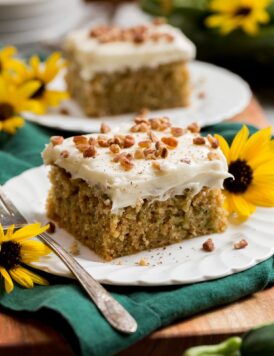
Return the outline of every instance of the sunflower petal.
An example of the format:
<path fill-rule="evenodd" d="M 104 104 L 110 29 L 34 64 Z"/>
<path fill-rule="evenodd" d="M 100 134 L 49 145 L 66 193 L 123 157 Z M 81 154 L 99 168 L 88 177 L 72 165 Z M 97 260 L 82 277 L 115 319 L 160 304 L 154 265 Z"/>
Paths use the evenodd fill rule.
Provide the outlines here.
<path fill-rule="evenodd" d="M 233 211 L 238 215 L 244 217 L 248 217 L 253 213 L 255 212 L 256 208 L 256 206 L 250 202 L 247 201 L 243 196 L 239 195 L 232 194 L 231 197 L 231 203 Z"/>
<path fill-rule="evenodd" d="M 14 285 L 12 280 L 9 274 L 6 269 L 0 266 L 0 274 L 3 276 L 4 280 L 4 284 L 6 292 L 9 293 L 14 289 Z"/>
<path fill-rule="evenodd" d="M 268 207 L 274 207 L 274 189 L 269 189 L 270 187 L 266 184 L 253 184 L 244 195 L 244 198 L 251 203 L 257 206 Z"/>
<path fill-rule="evenodd" d="M 221 136 L 217 134 L 213 135 L 218 139 L 220 146 L 221 149 L 226 158 L 228 165 L 230 162 L 230 150 L 229 146 L 227 142 L 224 138 L 224 137 Z"/>
<path fill-rule="evenodd" d="M 12 269 L 9 271 L 12 278 L 15 281 L 20 285 L 26 288 L 31 288 L 33 287 L 33 283 L 32 279 L 29 275 L 25 273 L 24 268 L 20 266 L 21 267 L 19 267 Z"/>
<path fill-rule="evenodd" d="M 26 98 L 30 98 L 39 88 L 41 86 L 41 82 L 37 80 L 32 80 L 23 84 L 19 87 L 18 91 L 22 96 L 22 97 Z"/>
<path fill-rule="evenodd" d="M 247 161 L 251 160 L 252 158 L 260 155 L 260 151 L 264 150 L 265 149 L 265 145 L 269 143 L 271 136 L 271 127 L 269 127 L 258 131 L 249 138 L 245 146 L 240 155 L 240 159 L 244 159 Z"/>
<path fill-rule="evenodd" d="M 49 282 L 44 278 L 29 270 L 25 268 L 21 267 L 20 266 L 21 272 L 23 272 L 35 283 L 41 285 L 49 285 Z"/>
<path fill-rule="evenodd" d="M 235 161 L 238 159 L 246 144 L 248 139 L 249 131 L 246 125 L 243 125 L 242 129 L 238 132 L 233 141 L 231 146 L 230 153 L 230 157 L 231 161 Z"/>
<path fill-rule="evenodd" d="M 46 231 L 49 227 L 49 225 L 48 225 L 41 227 L 41 224 L 39 223 L 35 223 L 26 226 L 16 231 L 13 235 L 13 240 L 17 242 L 21 242 L 25 240 L 36 236 Z"/>

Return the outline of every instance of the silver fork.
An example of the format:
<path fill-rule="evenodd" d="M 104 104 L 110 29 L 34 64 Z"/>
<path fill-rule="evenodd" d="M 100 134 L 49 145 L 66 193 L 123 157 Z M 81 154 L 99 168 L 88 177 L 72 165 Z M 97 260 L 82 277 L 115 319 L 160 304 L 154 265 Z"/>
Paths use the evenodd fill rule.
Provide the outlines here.
<path fill-rule="evenodd" d="M 116 329 L 121 332 L 129 334 L 134 333 L 137 329 L 137 324 L 134 318 L 125 310 L 123 306 L 119 303 L 105 290 L 100 283 L 96 281 L 93 277 L 84 270 L 71 254 L 70 254 L 46 233 L 42 233 L 39 237 L 43 242 L 47 244 L 64 263 L 69 269 L 79 282 L 109 323 Z M 16 228 L 22 227 L 28 223 L 15 206 L 5 194 L 2 187 L 0 185 L 0 222 L 5 230 L 10 224 L 14 224 Z"/>

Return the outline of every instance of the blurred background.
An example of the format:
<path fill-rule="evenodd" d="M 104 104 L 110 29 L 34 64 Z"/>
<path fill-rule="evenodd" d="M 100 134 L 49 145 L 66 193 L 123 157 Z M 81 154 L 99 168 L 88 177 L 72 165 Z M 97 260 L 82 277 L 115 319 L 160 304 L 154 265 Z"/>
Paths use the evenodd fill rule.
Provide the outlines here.
<path fill-rule="evenodd" d="M 128 26 L 149 21 L 154 17 L 165 17 L 168 22 L 180 28 L 197 46 L 197 59 L 217 64 L 230 69 L 245 78 L 249 83 L 265 109 L 268 118 L 274 125 L 274 1 L 268 0 L 145 0 L 126 2 L 117 0 L 109 1 L 55 0 L 0 0 L 0 46 L 9 44 L 17 46 L 24 57 L 32 53 L 40 53 L 42 57 L 54 49 L 60 49 L 64 35 L 70 30 L 85 27 L 91 27 L 98 24 L 109 23 Z M 240 5 L 237 15 L 243 18 L 253 17 L 258 23 L 257 30 L 252 32 L 251 23 L 244 28 L 233 27 L 233 22 L 228 23 L 225 32 L 223 24 L 228 20 L 224 16 L 219 20 L 219 26 L 213 26 L 207 19 L 213 14 L 225 14 L 228 8 L 235 8 Z M 219 19 L 215 17 L 215 25 Z"/>

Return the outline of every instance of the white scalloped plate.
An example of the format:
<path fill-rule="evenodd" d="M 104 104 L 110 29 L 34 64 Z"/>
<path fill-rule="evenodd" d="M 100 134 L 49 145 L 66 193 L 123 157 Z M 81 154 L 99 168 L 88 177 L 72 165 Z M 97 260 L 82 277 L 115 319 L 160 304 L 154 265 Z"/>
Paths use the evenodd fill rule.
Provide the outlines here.
<path fill-rule="evenodd" d="M 189 64 L 190 74 L 193 88 L 191 98 L 191 105 L 187 108 L 181 108 L 155 111 L 151 111 L 150 116 L 168 116 L 177 124 L 182 124 L 186 125 L 194 121 L 198 122 L 202 126 L 214 124 L 230 118 L 240 113 L 246 108 L 250 101 L 251 93 L 249 86 L 244 80 L 235 74 L 223 68 L 211 64 L 195 61 Z M 111 127 L 119 125 L 125 122 L 131 122 L 135 114 L 130 114 L 99 118 L 87 118 L 79 107 L 72 99 L 63 103 L 62 107 L 46 115 L 39 116 L 29 113 L 24 114 L 27 120 L 37 123 L 43 126 L 77 132 L 94 132 L 99 131 L 102 122 L 108 123 Z M 65 85 L 62 73 L 52 85 L 52 89 L 64 89 Z M 68 109 L 70 116 L 60 115 L 61 108 Z"/>
<path fill-rule="evenodd" d="M 272 256 L 274 252 L 274 208 L 258 208 L 255 214 L 244 224 L 236 226 L 229 226 L 225 233 L 211 235 L 215 245 L 215 249 L 212 253 L 204 252 L 201 248 L 202 244 L 209 236 L 196 238 L 164 248 L 156 249 L 117 259 L 110 262 L 104 262 L 87 248 L 79 243 L 80 253 L 77 257 L 78 262 L 96 279 L 104 284 L 123 285 L 145 285 L 150 286 L 194 283 L 222 277 L 245 270 Z M 49 185 L 47 177 L 47 168 L 42 166 L 26 171 L 20 175 L 8 181 L 4 186 L 4 190 L 24 216 L 30 221 L 39 221 L 45 223 L 49 220 L 45 217 L 45 202 Z M 60 276 L 72 277 L 70 273 L 60 260 L 52 254 L 34 265 L 38 268 Z M 58 227 L 56 231 L 52 236 L 64 247 L 69 250 L 74 240 L 72 236 Z M 248 241 L 248 246 L 240 250 L 233 249 L 233 243 L 243 238 Z M 138 263 L 142 258 L 150 265 L 141 267 Z"/>

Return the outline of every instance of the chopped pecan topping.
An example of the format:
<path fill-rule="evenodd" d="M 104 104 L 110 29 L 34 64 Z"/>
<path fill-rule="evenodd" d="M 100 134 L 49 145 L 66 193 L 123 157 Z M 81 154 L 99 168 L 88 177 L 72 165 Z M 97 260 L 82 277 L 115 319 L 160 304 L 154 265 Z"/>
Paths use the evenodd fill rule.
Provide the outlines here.
<path fill-rule="evenodd" d="M 62 144 L 62 143 L 64 139 L 64 137 L 62 136 L 52 136 L 50 139 L 50 141 L 52 144 L 54 146 Z"/>
<path fill-rule="evenodd" d="M 134 122 L 137 124 L 146 123 L 144 124 L 149 125 L 149 123 L 148 119 L 144 118 L 146 117 L 141 116 L 137 116 L 136 118 L 135 116 Z"/>
<path fill-rule="evenodd" d="M 178 144 L 178 142 L 176 138 L 172 137 L 162 137 L 162 139 L 161 139 L 163 143 L 164 143 L 170 148 L 176 148 Z"/>
<path fill-rule="evenodd" d="M 124 145 L 124 137 L 121 135 L 115 135 L 113 140 L 113 144 L 114 143 L 118 145 L 122 148 Z"/>
<path fill-rule="evenodd" d="M 142 148 L 149 148 L 151 145 L 151 141 L 149 140 L 145 140 L 138 142 L 138 145 Z"/>
<path fill-rule="evenodd" d="M 179 137 L 183 135 L 184 133 L 184 129 L 179 127 L 171 127 L 171 134 L 175 137 Z"/>
<path fill-rule="evenodd" d="M 199 136 L 194 138 L 193 139 L 193 144 L 198 145 L 204 145 L 206 142 L 204 137 Z"/>
<path fill-rule="evenodd" d="M 102 123 L 100 128 L 100 132 L 103 133 L 107 133 L 111 131 L 111 129 L 106 123 Z"/>
<path fill-rule="evenodd" d="M 167 158 L 168 154 L 168 149 L 165 147 L 161 147 L 159 151 L 160 151 L 160 154 L 161 158 L 165 158 L 163 159 Z"/>
<path fill-rule="evenodd" d="M 207 157 L 210 161 L 215 160 L 216 160 L 220 159 L 219 155 L 215 152 L 209 152 L 207 155 Z"/>
<path fill-rule="evenodd" d="M 83 153 L 83 152 L 89 148 L 91 146 L 88 144 L 79 144 L 77 145 L 76 146 L 76 147 L 79 151 Z"/>
<path fill-rule="evenodd" d="M 135 165 L 131 162 L 132 161 L 125 156 L 122 156 L 120 159 L 120 164 L 123 169 L 127 171 L 131 170 L 134 166 Z"/>
<path fill-rule="evenodd" d="M 235 243 L 234 244 L 234 249 L 242 249 L 248 246 L 248 242 L 244 239 L 243 239 Z"/>
<path fill-rule="evenodd" d="M 68 158 L 69 156 L 69 151 L 65 150 L 63 150 L 60 154 L 61 157 L 64 158 Z"/>
<path fill-rule="evenodd" d="M 155 143 L 159 141 L 158 137 L 151 131 L 149 131 L 148 134 L 149 139 L 153 142 L 155 142 Z"/>
<path fill-rule="evenodd" d="M 88 138 L 84 136 L 74 136 L 73 138 L 73 142 L 77 145 L 82 144 L 88 144 Z"/>
<path fill-rule="evenodd" d="M 124 148 L 128 148 L 133 146 L 135 144 L 135 140 L 133 136 L 129 135 L 126 135 L 124 139 Z"/>
<path fill-rule="evenodd" d="M 145 158 L 145 159 L 149 160 L 156 159 L 157 153 L 158 152 L 154 149 L 148 148 L 143 151 Z"/>
<path fill-rule="evenodd" d="M 96 156 L 96 149 L 94 145 L 90 145 L 83 153 L 83 157 L 85 158 L 89 158 L 93 157 L 92 158 Z"/>
<path fill-rule="evenodd" d="M 155 161 L 153 161 L 152 164 L 153 169 L 157 171 L 160 171 L 161 170 L 161 166 L 159 162 Z"/>
<path fill-rule="evenodd" d="M 88 141 L 89 144 L 92 145 L 96 145 L 97 141 L 94 137 L 90 137 Z"/>
<path fill-rule="evenodd" d="M 117 144 L 111 144 L 109 147 L 109 148 L 111 152 L 116 154 L 120 152 L 120 146 Z"/>
<path fill-rule="evenodd" d="M 191 123 L 190 126 L 189 124 L 187 128 L 190 132 L 194 133 L 198 133 L 200 132 L 200 128 L 198 124 L 195 122 Z"/>
<path fill-rule="evenodd" d="M 99 146 L 102 147 L 109 147 L 109 141 L 107 137 L 103 135 L 98 135 L 97 141 Z"/>
<path fill-rule="evenodd" d="M 184 159 L 179 160 L 184 163 L 189 164 L 191 163 L 191 160 L 187 158 L 182 158 Z"/>
<path fill-rule="evenodd" d="M 126 28 L 120 28 L 112 26 L 99 26 L 92 29 L 89 34 L 91 38 L 96 38 L 99 43 L 106 43 L 110 42 L 125 41 L 140 44 L 148 40 L 155 41 L 162 39 L 168 42 L 173 41 L 174 39 L 173 35 L 167 32 L 162 32 L 164 31 L 159 32 L 155 30 L 152 26 L 152 32 L 149 26 L 143 25 L 139 25 L 134 27 Z M 157 39 L 155 39 L 155 35 L 157 35 Z"/>
<path fill-rule="evenodd" d="M 158 119 L 149 119 L 150 124 L 152 129 L 154 130 L 158 130 L 161 124 L 160 120 Z"/>
<path fill-rule="evenodd" d="M 211 146 L 211 147 L 215 149 L 219 147 L 219 143 L 218 139 L 209 134 L 207 137 L 208 140 Z"/>
<path fill-rule="evenodd" d="M 144 153 L 142 149 L 136 149 L 135 153 L 134 154 L 134 158 L 137 159 L 143 159 L 144 157 Z"/>
<path fill-rule="evenodd" d="M 210 238 L 208 239 L 204 242 L 202 246 L 204 251 L 208 252 L 212 252 L 213 251 L 215 247 L 212 239 Z"/>

